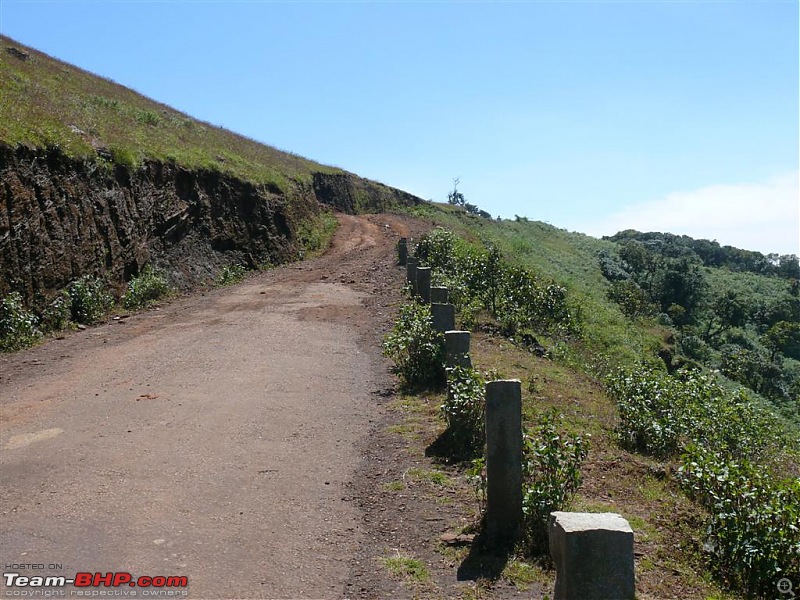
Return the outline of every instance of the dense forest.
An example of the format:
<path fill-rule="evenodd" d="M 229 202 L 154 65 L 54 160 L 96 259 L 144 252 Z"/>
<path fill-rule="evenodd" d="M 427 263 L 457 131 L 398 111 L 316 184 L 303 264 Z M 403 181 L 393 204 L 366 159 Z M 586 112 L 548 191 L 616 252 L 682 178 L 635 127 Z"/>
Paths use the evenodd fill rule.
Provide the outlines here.
<path fill-rule="evenodd" d="M 599 254 L 602 273 L 611 283 L 608 294 L 629 317 L 657 317 L 662 324 L 674 328 L 676 354 L 663 356 L 670 369 L 693 363 L 717 370 L 733 381 L 739 382 L 772 402 L 784 415 L 797 421 L 800 413 L 800 264 L 796 255 L 765 254 L 721 245 L 716 242 L 665 233 L 644 233 L 628 230 L 606 239 L 617 243 L 616 250 L 604 250 Z"/>

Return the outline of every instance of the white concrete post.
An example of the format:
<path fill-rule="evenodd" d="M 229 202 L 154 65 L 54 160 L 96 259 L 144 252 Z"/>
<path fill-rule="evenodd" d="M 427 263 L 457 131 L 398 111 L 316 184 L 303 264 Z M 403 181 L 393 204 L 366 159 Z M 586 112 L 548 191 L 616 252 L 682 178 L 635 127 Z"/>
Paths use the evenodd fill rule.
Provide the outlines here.
<path fill-rule="evenodd" d="M 487 541 L 492 545 L 506 545 L 515 542 L 520 535 L 523 516 L 522 507 L 522 451 L 523 445 L 522 422 L 521 382 L 517 380 L 498 380 L 486 383 L 486 431 L 487 453 L 486 464 L 487 484 L 486 527 Z"/>
<path fill-rule="evenodd" d="M 471 368 L 472 365 L 469 352 L 470 348 L 470 332 L 466 331 L 449 330 L 445 332 L 446 362 L 446 367 L 454 367 L 458 366 Z"/>
<path fill-rule="evenodd" d="M 629 523 L 617 513 L 576 513 L 559 511 L 551 513 L 549 524 L 549 540 L 550 552 L 557 569 L 554 600 L 605 600 L 611 598 L 622 600 L 633 600 L 635 595 L 634 552 L 634 535 Z"/>

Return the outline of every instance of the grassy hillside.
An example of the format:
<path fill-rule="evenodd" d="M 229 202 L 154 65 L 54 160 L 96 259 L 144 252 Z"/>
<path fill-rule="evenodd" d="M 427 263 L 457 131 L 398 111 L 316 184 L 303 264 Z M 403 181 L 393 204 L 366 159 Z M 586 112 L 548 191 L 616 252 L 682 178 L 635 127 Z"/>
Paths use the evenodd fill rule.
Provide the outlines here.
<path fill-rule="evenodd" d="M 24 46 L 0 35 L 0 140 L 10 145 L 26 144 L 35 147 L 60 147 L 68 156 L 95 158 L 98 153 L 111 157 L 114 162 L 134 166 L 145 158 L 175 162 L 185 167 L 220 170 L 255 183 L 274 185 L 285 191 L 290 180 L 310 182 L 313 172 L 341 172 L 334 169 L 256 142 L 221 128 L 197 120 L 124 87 Z"/>
<path fill-rule="evenodd" d="M 186 290 L 198 285 L 209 285 L 230 273 L 301 259 L 327 245 L 336 222 L 328 212 L 330 207 L 349 213 L 373 211 L 422 202 L 411 194 L 279 150 L 193 118 L 124 87 L 0 36 L 0 350 L 12 350 L 34 343 L 45 332 L 58 331 L 70 322 L 97 321 L 103 311 L 89 318 L 80 311 L 78 288 L 97 288 L 101 306 L 107 308 L 106 287 L 118 298 L 150 268 L 171 288 Z M 73 298 L 65 299 L 66 290 L 74 290 Z"/>
<path fill-rule="evenodd" d="M 473 239 L 496 244 L 510 261 L 533 270 L 538 274 L 567 288 L 572 302 L 581 315 L 583 322 L 585 349 L 581 354 L 587 361 L 602 357 L 611 364 L 627 364 L 644 359 L 652 359 L 662 343 L 662 337 L 668 334 L 655 324 L 647 327 L 642 327 L 626 318 L 618 306 L 606 298 L 607 284 L 598 266 L 598 252 L 614 247 L 612 242 L 600 240 L 578 233 L 572 233 L 541 222 L 522 220 L 518 222 L 478 218 L 448 206 L 430 205 L 414 209 L 415 214 L 429 219 Z"/>
<path fill-rule="evenodd" d="M 524 427 L 535 431 L 550 408 L 560 415 L 561 440 L 567 432 L 592 438 L 579 489 L 560 509 L 621 513 L 634 527 L 637 553 L 637 597 L 770 598 L 779 577 L 800 567 L 800 538 L 795 525 L 800 515 L 800 424 L 797 393 L 798 301 L 795 257 L 766 257 L 725 248 L 716 258 L 723 266 L 710 266 L 690 248 L 688 239 L 655 234 L 656 246 L 630 245 L 629 240 L 600 240 L 525 219 L 497 221 L 476 216 L 454 206 L 429 204 L 411 212 L 472 242 L 470 248 L 430 240 L 450 233 L 429 234 L 416 253 L 456 294 L 457 322 L 473 330 L 472 363 L 487 376 L 522 380 Z M 579 326 L 555 329 L 536 307 L 538 294 L 553 283 L 566 289 L 565 301 Z M 539 554 L 523 551 L 516 557 L 538 572 Z M 454 415 L 463 408 L 441 392 L 433 404 L 444 403 Z M 476 301 L 480 307 L 477 318 L 464 319 Z M 467 390 L 460 386 L 454 398 L 463 405 Z M 522 277 L 514 265 L 534 274 L 533 278 Z M 504 297 L 494 308 L 493 288 Z M 494 263 L 492 246 L 500 250 L 501 259 Z M 514 579 L 506 570 L 500 577 Z M 525 306 L 514 305 L 525 297 Z"/>
<path fill-rule="evenodd" d="M 668 356 L 674 366 L 697 364 L 720 370 L 731 378 L 731 385 L 742 384 L 763 401 L 769 400 L 796 424 L 800 424 L 797 349 L 790 339 L 774 354 L 769 346 L 768 331 L 777 323 L 784 322 L 792 332 L 797 325 L 800 306 L 791 272 L 785 276 L 732 270 L 728 267 L 708 267 L 699 262 L 690 264 L 698 273 L 701 297 L 691 319 L 672 319 L 651 301 L 640 313 L 633 314 L 624 297 L 613 300 L 615 284 L 602 272 L 601 259 L 618 261 L 623 243 L 595 238 L 526 219 L 498 221 L 478 217 L 447 205 L 430 205 L 414 209 L 415 213 L 475 240 L 496 245 L 509 260 L 567 288 L 571 302 L 580 314 L 582 322 L 582 341 L 564 354 L 565 358 L 583 366 L 607 368 L 645 362 L 665 370 L 664 357 Z M 739 321 L 728 323 L 719 321 L 717 299 L 733 295 L 742 314 Z M 769 366 L 757 363 L 757 357 L 767 362 L 770 353 L 781 368 L 783 393 L 778 393 L 762 381 L 770 376 Z M 741 374 L 734 376 L 734 363 L 740 367 Z M 752 358 L 747 364 L 739 365 L 748 357 Z M 781 257 L 790 263 L 793 257 Z"/>

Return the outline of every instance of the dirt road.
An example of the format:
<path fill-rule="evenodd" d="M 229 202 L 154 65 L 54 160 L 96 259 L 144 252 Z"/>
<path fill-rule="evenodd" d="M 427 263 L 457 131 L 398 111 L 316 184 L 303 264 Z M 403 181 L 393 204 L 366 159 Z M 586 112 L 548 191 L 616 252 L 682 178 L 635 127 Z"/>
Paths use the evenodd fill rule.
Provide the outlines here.
<path fill-rule="evenodd" d="M 338 598 L 346 596 L 346 580 L 366 533 L 350 483 L 362 457 L 360 450 L 381 410 L 376 399 L 391 383 L 376 341 L 389 323 L 403 271 L 393 265 L 393 242 L 409 230 L 400 218 L 378 216 L 369 218 L 344 217 L 332 249 L 326 256 L 252 277 L 241 285 L 176 300 L 159 309 L 109 322 L 20 353 L 0 357 L 0 560 L 6 569 L 26 575 L 73 575 L 77 572 L 128 572 L 135 576 L 187 576 L 189 598 Z"/>

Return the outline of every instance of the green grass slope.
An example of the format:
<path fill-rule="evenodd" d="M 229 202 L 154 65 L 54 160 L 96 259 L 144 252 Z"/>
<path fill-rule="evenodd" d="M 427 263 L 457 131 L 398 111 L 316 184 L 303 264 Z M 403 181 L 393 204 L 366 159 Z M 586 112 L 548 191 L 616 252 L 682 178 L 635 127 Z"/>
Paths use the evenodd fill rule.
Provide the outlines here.
<path fill-rule="evenodd" d="M 744 386 L 757 401 L 770 405 L 796 426 L 800 425 L 800 364 L 797 359 L 798 342 L 784 339 L 785 350 L 772 352 L 769 343 L 770 327 L 781 321 L 798 336 L 798 297 L 792 290 L 796 280 L 786 276 L 735 271 L 729 268 L 695 265 L 702 280 L 702 299 L 695 310 L 694 321 L 687 323 L 672 322 L 655 306 L 650 314 L 635 316 L 625 313 L 625 306 L 610 299 L 613 283 L 604 276 L 600 261 L 601 254 L 618 258 L 622 242 L 598 239 L 525 218 L 499 221 L 479 217 L 448 205 L 430 204 L 413 209 L 414 213 L 474 240 L 496 245 L 509 260 L 567 288 L 570 300 L 582 320 L 581 343 L 567 347 L 555 341 L 554 351 L 576 367 L 596 373 L 644 362 L 662 370 L 686 364 L 699 364 L 723 374 L 731 387 Z M 712 335 L 722 324 L 717 301 L 732 294 L 743 314 L 740 322 L 726 324 L 722 334 Z"/>
<path fill-rule="evenodd" d="M 577 233 L 571 233 L 545 223 L 523 219 L 519 221 L 496 221 L 469 215 L 458 209 L 439 205 L 429 205 L 413 209 L 416 214 L 474 239 L 495 244 L 510 261 L 533 270 L 538 274 L 567 288 L 571 301 L 580 314 L 583 322 L 583 336 L 585 344 L 578 357 L 587 362 L 602 358 L 611 365 L 629 364 L 644 359 L 653 359 L 661 345 L 665 332 L 655 324 L 643 327 L 625 317 L 619 307 L 609 300 L 606 295 L 609 286 L 598 267 L 598 252 L 614 247 L 613 243 Z"/>
<path fill-rule="evenodd" d="M 221 128 L 197 120 L 120 85 L 26 47 L 7 37 L 0 37 L 0 140 L 12 146 L 23 144 L 35 147 L 59 147 L 67 156 L 95 158 L 98 153 L 109 153 L 116 163 L 135 166 L 145 159 L 171 161 L 190 169 L 201 168 L 218 170 L 258 184 L 273 184 L 285 192 L 291 181 L 311 182 L 313 172 L 337 173 L 341 171 L 259 143 Z"/>

